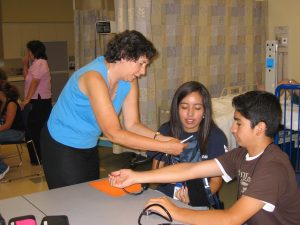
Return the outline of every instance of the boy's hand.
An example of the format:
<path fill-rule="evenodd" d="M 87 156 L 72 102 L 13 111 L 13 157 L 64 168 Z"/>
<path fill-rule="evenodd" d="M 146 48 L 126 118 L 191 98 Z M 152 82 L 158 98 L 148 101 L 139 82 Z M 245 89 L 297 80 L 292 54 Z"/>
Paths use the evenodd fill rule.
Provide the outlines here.
<path fill-rule="evenodd" d="M 123 169 L 121 170 L 115 171 L 110 174 L 109 175 L 109 181 L 110 185 L 115 186 L 113 187 L 123 188 L 131 185 L 135 183 L 134 178 L 136 173 L 133 171 L 129 169 Z"/>
<path fill-rule="evenodd" d="M 174 221 L 174 215 L 178 209 L 179 211 L 180 209 L 180 208 L 173 204 L 166 196 L 163 196 L 159 198 L 153 198 L 149 200 L 145 206 L 146 207 L 149 205 L 153 204 L 157 204 L 161 205 L 166 208 L 167 211 L 169 212 L 173 219 Z M 154 206 L 148 209 L 154 211 L 167 218 L 168 218 L 168 216 L 162 208 L 157 206 Z"/>

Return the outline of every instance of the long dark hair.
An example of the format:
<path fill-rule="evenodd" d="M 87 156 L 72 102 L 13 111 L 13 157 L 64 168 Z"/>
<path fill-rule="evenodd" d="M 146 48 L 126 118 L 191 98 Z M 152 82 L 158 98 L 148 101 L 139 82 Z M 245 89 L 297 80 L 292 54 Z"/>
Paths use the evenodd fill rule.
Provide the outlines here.
<path fill-rule="evenodd" d="M 183 127 L 180 121 L 179 110 L 179 105 L 183 98 L 184 98 L 188 95 L 193 92 L 198 92 L 200 96 L 202 96 L 203 101 L 204 113 L 204 117 L 201 121 L 198 131 L 199 137 L 198 141 L 200 146 L 202 156 L 203 155 L 207 154 L 207 142 L 210 131 L 214 123 L 212 119 L 212 108 L 211 97 L 206 87 L 202 84 L 196 81 L 190 81 L 181 85 L 176 91 L 171 104 L 170 121 L 171 135 L 176 138 L 179 138 L 184 131 Z"/>
<path fill-rule="evenodd" d="M 36 40 L 31 40 L 33 41 L 29 41 L 26 46 L 27 46 L 27 49 L 31 51 L 35 59 L 43 59 L 47 60 L 48 59 L 46 53 L 46 48 L 44 44 L 40 41 Z"/>
<path fill-rule="evenodd" d="M 17 90 L 16 86 L 10 84 L 9 82 L 3 80 L 1 81 L 0 82 L 0 91 L 4 93 L 7 99 L 11 100 L 16 101 L 19 99 L 20 95 L 18 89 Z"/>

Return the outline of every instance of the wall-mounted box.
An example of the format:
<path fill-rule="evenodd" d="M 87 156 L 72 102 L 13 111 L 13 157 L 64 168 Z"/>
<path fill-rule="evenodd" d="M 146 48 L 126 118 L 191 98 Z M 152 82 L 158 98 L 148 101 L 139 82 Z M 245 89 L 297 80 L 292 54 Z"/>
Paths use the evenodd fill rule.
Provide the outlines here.
<path fill-rule="evenodd" d="M 105 34 L 116 33 L 116 22 L 114 21 L 97 21 L 96 24 L 96 30 L 98 34 Z"/>

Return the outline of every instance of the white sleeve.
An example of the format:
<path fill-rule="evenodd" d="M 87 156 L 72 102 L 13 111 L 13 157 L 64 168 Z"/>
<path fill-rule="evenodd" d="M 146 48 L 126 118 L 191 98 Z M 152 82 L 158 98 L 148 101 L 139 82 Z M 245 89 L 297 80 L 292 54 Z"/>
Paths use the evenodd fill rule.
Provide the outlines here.
<path fill-rule="evenodd" d="M 219 167 L 223 175 L 222 176 L 223 180 L 228 183 L 229 182 L 233 179 L 227 174 L 222 165 L 217 159 L 214 159 Z"/>

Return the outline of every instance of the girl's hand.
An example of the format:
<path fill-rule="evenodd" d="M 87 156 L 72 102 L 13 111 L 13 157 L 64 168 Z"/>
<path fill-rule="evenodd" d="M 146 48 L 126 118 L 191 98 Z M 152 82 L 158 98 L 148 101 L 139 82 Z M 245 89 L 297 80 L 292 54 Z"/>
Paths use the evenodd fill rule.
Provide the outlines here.
<path fill-rule="evenodd" d="M 186 204 L 189 204 L 190 202 L 188 192 L 188 188 L 185 186 L 184 186 L 178 190 L 175 194 L 176 197 L 182 202 Z"/>

